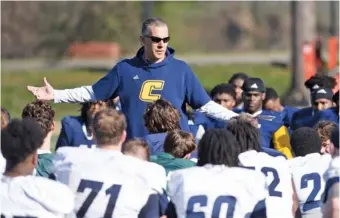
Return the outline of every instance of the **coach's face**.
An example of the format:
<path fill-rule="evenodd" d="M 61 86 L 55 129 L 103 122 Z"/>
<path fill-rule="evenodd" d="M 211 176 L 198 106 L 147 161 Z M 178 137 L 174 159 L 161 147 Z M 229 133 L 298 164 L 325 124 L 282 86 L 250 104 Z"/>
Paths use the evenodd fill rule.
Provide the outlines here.
<path fill-rule="evenodd" d="M 244 92 L 244 107 L 246 111 L 247 112 L 252 114 L 262 109 L 262 103 L 265 97 L 265 94 L 257 91 L 251 91 L 249 92 Z"/>
<path fill-rule="evenodd" d="M 162 61 L 165 57 L 165 55 L 167 48 L 168 43 L 170 39 L 167 26 L 163 25 L 161 26 L 150 26 L 149 29 L 149 35 L 147 36 L 141 36 L 141 42 L 144 47 L 145 53 L 147 60 L 154 62 L 158 62 Z"/>

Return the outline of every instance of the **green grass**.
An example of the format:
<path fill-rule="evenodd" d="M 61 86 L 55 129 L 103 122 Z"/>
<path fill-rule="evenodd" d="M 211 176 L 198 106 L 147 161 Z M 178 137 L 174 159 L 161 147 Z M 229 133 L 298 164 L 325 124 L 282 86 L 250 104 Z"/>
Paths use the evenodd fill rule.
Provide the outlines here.
<path fill-rule="evenodd" d="M 27 85 L 39 86 L 43 85 L 43 77 L 46 77 L 53 87 L 58 89 L 71 88 L 83 85 L 89 85 L 93 83 L 103 76 L 107 72 L 93 72 L 85 70 L 79 70 L 75 71 L 56 71 L 34 72 L 24 72 L 20 73 L 2 72 L 1 89 L 1 105 L 9 110 L 9 111 L 13 117 L 20 117 L 21 111 L 27 103 L 34 100 L 33 95 L 25 89 Z M 192 66 L 192 68 L 201 82 L 205 87 L 208 90 L 212 89 L 216 84 L 227 81 L 234 72 L 245 72 L 251 76 L 261 77 L 265 82 L 267 86 L 273 86 L 281 95 L 288 87 L 290 79 L 290 74 L 288 70 L 272 67 L 269 65 L 242 65 L 224 65 Z M 56 120 L 58 121 L 62 117 L 68 115 L 75 115 L 79 114 L 79 104 L 54 104 L 53 106 L 56 111 Z"/>

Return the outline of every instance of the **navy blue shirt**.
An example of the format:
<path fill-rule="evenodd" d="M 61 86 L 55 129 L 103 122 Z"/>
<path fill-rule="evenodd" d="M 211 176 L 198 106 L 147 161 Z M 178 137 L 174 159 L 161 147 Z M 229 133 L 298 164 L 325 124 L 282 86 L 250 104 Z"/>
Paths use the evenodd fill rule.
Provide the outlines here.
<path fill-rule="evenodd" d="M 169 47 L 166 52 L 166 57 L 161 63 L 148 63 L 143 59 L 144 52 L 144 48 L 140 48 L 135 57 L 131 59 L 125 59 L 120 62 L 105 76 L 92 86 L 96 100 L 103 100 L 118 96 L 120 97 L 122 111 L 125 115 L 127 119 L 127 138 L 142 137 L 149 134 L 144 126 L 142 117 L 146 109 L 147 105 L 161 98 L 170 101 L 174 107 L 178 109 L 181 115 L 181 128 L 189 132 L 188 121 L 185 104 L 187 103 L 194 109 L 198 109 L 209 102 L 210 98 L 189 66 L 184 62 L 174 58 L 175 50 Z"/>
<path fill-rule="evenodd" d="M 56 151 L 59 147 L 68 146 L 75 146 L 73 147 L 84 146 L 91 147 L 96 144 L 92 137 L 87 135 L 85 124 L 82 120 L 80 116 L 67 116 L 62 119 L 61 124 L 62 128 L 56 144 Z"/>
<path fill-rule="evenodd" d="M 163 148 L 164 142 L 167 135 L 167 133 L 157 133 L 155 134 L 150 134 L 145 136 L 144 138 L 145 142 L 149 145 L 150 153 L 152 155 L 157 155 L 162 152 L 164 151 Z"/>
<path fill-rule="evenodd" d="M 287 106 L 285 106 L 283 111 L 281 112 L 283 123 L 284 121 L 285 126 L 289 127 L 291 124 L 292 118 L 294 113 L 299 110 L 298 108 Z"/>

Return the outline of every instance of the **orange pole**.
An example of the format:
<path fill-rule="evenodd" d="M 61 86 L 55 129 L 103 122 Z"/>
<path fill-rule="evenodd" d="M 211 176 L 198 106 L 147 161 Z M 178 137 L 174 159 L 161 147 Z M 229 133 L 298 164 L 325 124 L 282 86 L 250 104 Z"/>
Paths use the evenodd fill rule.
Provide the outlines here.
<path fill-rule="evenodd" d="M 314 46 L 312 42 L 305 42 L 303 46 L 303 65 L 305 77 L 305 80 L 309 80 L 308 79 L 316 74 L 316 64 L 315 51 Z"/>
<path fill-rule="evenodd" d="M 338 59 L 338 41 L 337 37 L 333 37 L 335 36 L 331 37 L 330 37 L 328 41 L 328 70 L 330 71 L 334 69 L 337 65 Z"/>

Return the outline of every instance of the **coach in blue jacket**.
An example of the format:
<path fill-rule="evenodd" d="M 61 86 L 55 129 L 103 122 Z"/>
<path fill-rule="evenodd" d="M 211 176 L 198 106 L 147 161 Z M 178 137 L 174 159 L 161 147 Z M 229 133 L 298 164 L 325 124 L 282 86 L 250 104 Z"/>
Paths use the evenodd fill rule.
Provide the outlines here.
<path fill-rule="evenodd" d="M 45 86 L 41 87 L 27 87 L 38 99 L 45 100 L 54 100 L 55 103 L 67 103 L 84 102 L 96 100 L 103 100 L 119 96 L 123 113 L 124 113 L 127 119 L 127 138 L 142 137 L 148 133 L 143 124 L 143 114 L 148 104 L 160 98 L 170 101 L 181 113 L 181 128 L 185 130 L 189 131 L 188 122 L 185 104 L 189 104 L 194 109 L 198 109 L 210 116 L 220 120 L 228 120 L 238 114 L 226 109 L 212 101 L 189 66 L 184 62 L 174 57 L 175 50 L 167 46 L 170 39 L 167 24 L 162 20 L 158 18 L 150 18 L 143 22 L 140 40 L 143 47 L 139 49 L 135 57 L 129 59 L 125 59 L 116 64 L 111 71 L 97 82 L 91 86 L 83 86 L 78 88 L 62 90 L 56 90 L 44 79 Z"/>

